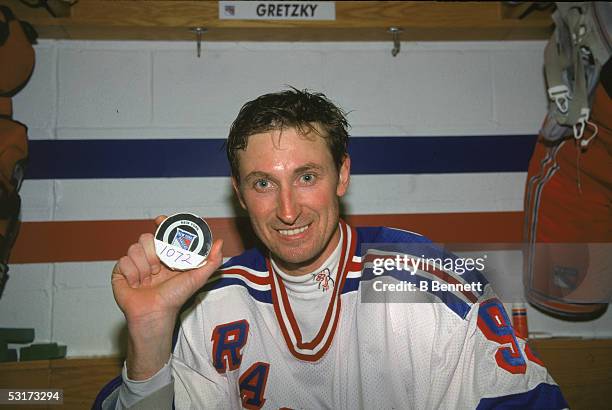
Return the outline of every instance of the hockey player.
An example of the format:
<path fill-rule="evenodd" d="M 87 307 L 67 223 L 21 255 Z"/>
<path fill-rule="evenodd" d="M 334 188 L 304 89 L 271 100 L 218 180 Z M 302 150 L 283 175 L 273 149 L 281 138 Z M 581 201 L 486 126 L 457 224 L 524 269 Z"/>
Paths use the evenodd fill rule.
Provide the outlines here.
<path fill-rule="evenodd" d="M 397 253 L 436 258 L 444 253 L 420 235 L 390 228 L 353 228 L 339 218 L 339 201 L 350 185 L 347 123 L 342 111 L 320 94 L 291 90 L 259 97 L 245 105 L 232 125 L 227 144 L 233 186 L 240 204 L 248 212 L 254 231 L 263 244 L 221 264 L 221 241 L 215 241 L 206 266 L 180 274 L 161 265 L 155 253 L 152 234 L 144 234 L 117 263 L 111 275 L 115 299 L 125 315 L 129 334 L 127 358 L 121 379 L 111 382 L 95 402 L 104 408 L 181 409 L 237 408 L 348 409 L 385 409 L 492 408 L 496 406 L 557 409 L 567 407 L 559 389 L 525 341 L 516 337 L 502 306 L 480 273 L 473 269 L 461 274 L 428 265 L 412 272 L 389 267 L 382 275 L 372 273 L 372 259 Z M 387 293 L 374 294 L 376 281 L 419 283 L 411 290 L 436 281 L 450 284 L 477 283 L 484 285 L 459 292 L 425 290 L 407 293 L 401 303 L 388 303 L 394 297 Z M 180 307 L 193 295 L 193 302 L 180 318 L 180 328 L 173 348 L 172 336 Z"/>

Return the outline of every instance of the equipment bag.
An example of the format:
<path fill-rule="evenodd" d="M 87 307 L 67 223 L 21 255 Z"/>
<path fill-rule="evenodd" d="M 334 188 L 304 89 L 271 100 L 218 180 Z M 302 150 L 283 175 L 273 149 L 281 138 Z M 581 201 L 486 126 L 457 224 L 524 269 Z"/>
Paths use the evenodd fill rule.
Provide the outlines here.
<path fill-rule="evenodd" d="M 30 25 L 17 20 L 9 8 L 5 6 L 0 6 L 0 296 L 8 275 L 8 260 L 19 229 L 20 206 L 21 202 L 19 192 L 28 156 L 27 135 L 27 127 L 12 119 L 12 102 L 11 97 L 24 87 L 32 74 L 34 66 L 34 50 L 32 45 L 36 38 L 36 33 Z"/>

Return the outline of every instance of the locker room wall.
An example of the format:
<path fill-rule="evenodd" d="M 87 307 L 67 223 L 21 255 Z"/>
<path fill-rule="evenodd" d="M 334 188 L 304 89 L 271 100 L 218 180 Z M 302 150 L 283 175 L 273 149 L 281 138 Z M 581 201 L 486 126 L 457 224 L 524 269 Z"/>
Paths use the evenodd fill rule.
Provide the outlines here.
<path fill-rule="evenodd" d="M 95 42 L 46 40 L 36 46 L 37 62 L 31 82 L 15 99 L 15 118 L 27 124 L 33 145 L 48 140 L 66 142 L 75 162 L 49 165 L 70 169 L 75 175 L 29 179 L 22 184 L 23 220 L 38 228 L 68 221 L 84 221 L 80 232 L 60 239 L 68 256 L 74 243 L 84 243 L 101 250 L 114 238 L 99 238 L 87 221 L 140 220 L 185 209 L 210 218 L 234 218 L 229 180 L 223 176 L 108 178 L 104 172 L 78 164 L 78 142 L 96 140 L 103 145 L 117 140 L 218 139 L 226 137 L 229 125 L 244 102 L 266 92 L 280 90 L 286 85 L 322 91 L 350 113 L 351 134 L 373 145 L 379 137 L 397 137 L 408 143 L 410 137 L 431 137 L 431 145 L 404 154 L 407 164 L 427 155 L 427 149 L 447 137 L 477 137 L 522 136 L 521 147 L 536 134 L 547 107 L 541 67 L 544 42 L 403 43 L 400 55 L 391 57 L 391 43 L 204 43 L 202 58 L 196 58 L 194 42 Z M 37 260 L 40 246 L 28 249 L 28 257 L 11 266 L 10 277 L 0 303 L 0 327 L 35 327 L 37 342 L 54 341 L 67 344 L 69 357 L 118 354 L 124 320 L 112 297 L 109 278 L 113 260 L 63 261 Z M 349 215 L 426 214 L 433 218 L 456 212 L 502 219 L 522 211 L 526 167 L 508 171 L 462 172 L 462 165 L 435 163 L 425 172 L 387 173 L 355 175 L 344 207 Z M 588 323 L 572 323 L 551 319 L 529 308 L 529 330 L 560 336 L 612 337 L 612 312 Z M 498 266 L 515 285 L 520 283 L 521 253 L 515 250 L 503 253 L 503 266 Z M 138 145 L 122 156 L 145 156 Z M 475 225 L 472 234 L 485 233 L 489 227 Z M 107 163 L 107 170 L 126 165 Z M 384 172 L 386 161 L 377 158 Z M 492 153 L 504 160 L 504 152 Z"/>

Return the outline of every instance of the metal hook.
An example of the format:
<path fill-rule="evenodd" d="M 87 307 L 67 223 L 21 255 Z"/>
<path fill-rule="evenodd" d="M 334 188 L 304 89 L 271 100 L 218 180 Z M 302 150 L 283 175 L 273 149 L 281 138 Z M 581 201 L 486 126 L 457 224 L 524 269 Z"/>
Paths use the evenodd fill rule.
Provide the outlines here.
<path fill-rule="evenodd" d="M 392 34 L 393 44 L 393 48 L 391 52 L 392 56 L 395 57 L 399 54 L 400 50 L 400 45 L 399 34 L 403 32 L 403 29 L 399 27 L 389 27 L 388 32 Z"/>
<path fill-rule="evenodd" d="M 189 31 L 194 33 L 196 34 L 197 52 L 197 57 L 200 58 L 201 54 L 201 46 L 202 36 L 206 31 L 207 33 L 207 29 L 202 27 L 193 27 L 195 28 L 190 28 Z"/>

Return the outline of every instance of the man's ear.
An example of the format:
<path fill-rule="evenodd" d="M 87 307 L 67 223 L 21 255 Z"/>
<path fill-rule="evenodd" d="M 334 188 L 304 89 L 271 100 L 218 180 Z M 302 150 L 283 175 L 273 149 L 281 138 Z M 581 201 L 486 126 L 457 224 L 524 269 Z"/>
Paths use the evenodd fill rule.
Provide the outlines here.
<path fill-rule="evenodd" d="M 238 200 L 240 203 L 241 207 L 245 210 L 247 210 L 247 208 L 241 193 L 240 190 L 240 184 L 236 177 L 232 175 L 231 179 L 233 188 Z"/>
<path fill-rule="evenodd" d="M 350 181 L 350 166 L 351 162 L 350 157 L 347 153 L 340 167 L 339 173 L 339 177 L 337 189 L 336 193 L 338 197 L 343 197 L 347 191 Z"/>

